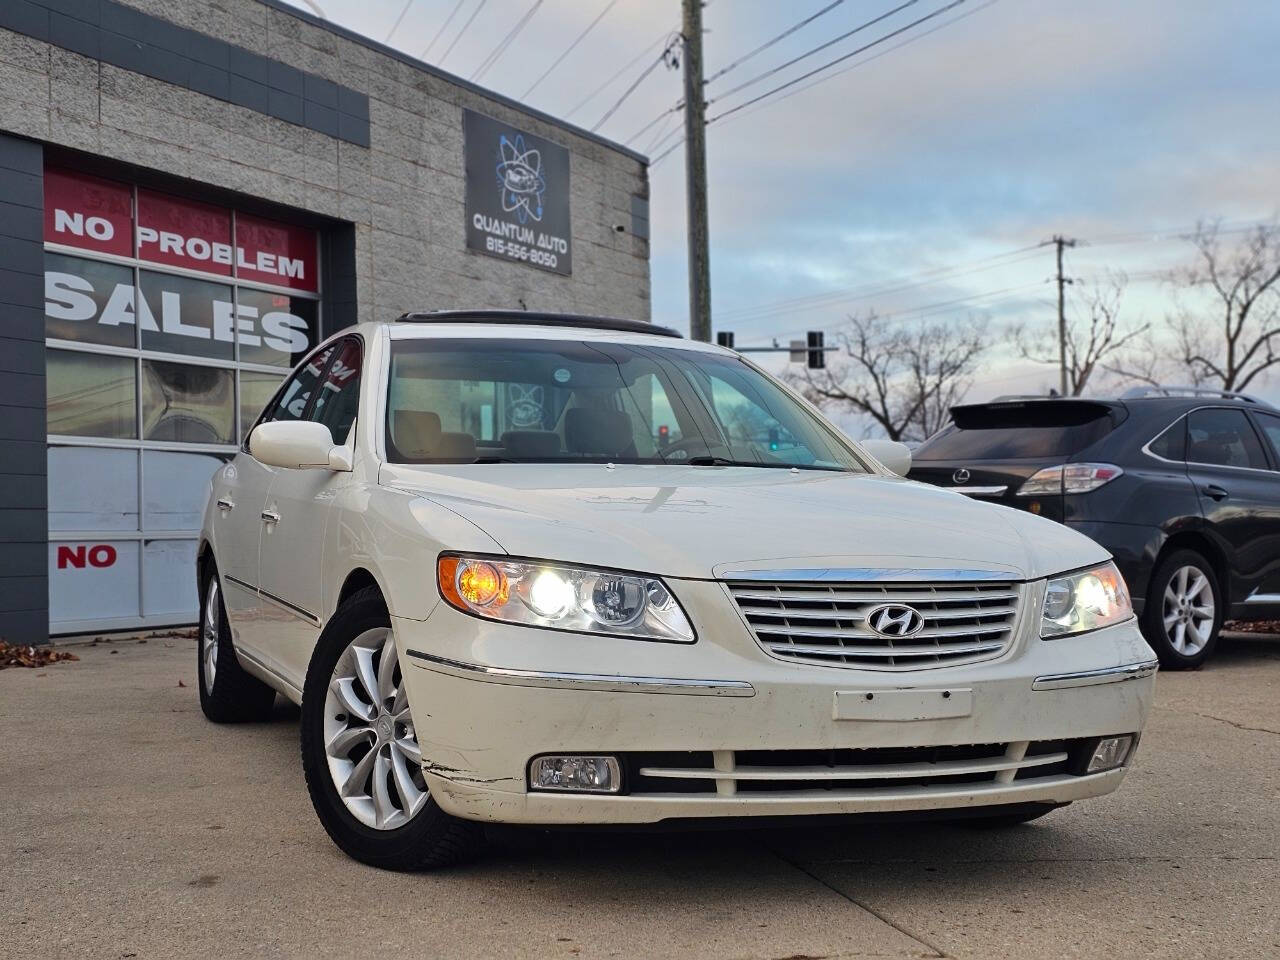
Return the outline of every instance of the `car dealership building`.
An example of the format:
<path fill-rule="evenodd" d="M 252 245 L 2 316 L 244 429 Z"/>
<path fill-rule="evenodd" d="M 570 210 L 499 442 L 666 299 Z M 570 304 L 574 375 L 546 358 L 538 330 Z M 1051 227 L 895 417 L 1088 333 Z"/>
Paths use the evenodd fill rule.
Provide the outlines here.
<path fill-rule="evenodd" d="M 3 0 L 0 4 L 0 567 L 0 640 L 40 643 L 47 635 L 182 624 L 195 621 L 194 547 L 211 473 L 238 449 L 259 408 L 305 351 L 338 328 L 411 310 L 465 307 L 548 309 L 649 319 L 648 188 L 644 157 L 273 0 Z"/>

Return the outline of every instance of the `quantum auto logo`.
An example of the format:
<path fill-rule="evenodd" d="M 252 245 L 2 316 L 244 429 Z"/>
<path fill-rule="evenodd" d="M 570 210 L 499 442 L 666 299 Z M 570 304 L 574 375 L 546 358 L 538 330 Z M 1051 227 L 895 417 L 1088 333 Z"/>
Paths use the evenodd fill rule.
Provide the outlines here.
<path fill-rule="evenodd" d="M 540 151 L 526 147 L 522 134 L 516 134 L 513 142 L 504 133 L 499 140 L 499 161 L 496 167 L 497 180 L 500 187 L 503 211 L 514 214 L 522 225 L 531 218 L 539 222 L 543 215 L 543 198 L 546 188 Z"/>
<path fill-rule="evenodd" d="M 888 604 L 876 607 L 867 613 L 866 621 L 873 631 L 881 636 L 893 638 L 903 638 L 912 636 L 924 629 L 924 620 L 920 613 L 912 607 L 896 604 Z"/>

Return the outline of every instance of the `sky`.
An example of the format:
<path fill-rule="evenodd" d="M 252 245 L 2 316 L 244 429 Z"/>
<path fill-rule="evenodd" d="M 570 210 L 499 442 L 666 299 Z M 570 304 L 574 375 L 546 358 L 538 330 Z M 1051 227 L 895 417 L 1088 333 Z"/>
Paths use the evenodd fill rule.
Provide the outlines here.
<path fill-rule="evenodd" d="M 1053 248 L 1036 246 L 1057 233 L 1080 241 L 1066 256 L 1075 291 L 1117 269 L 1130 275 L 1121 321 L 1165 330 L 1176 299 L 1166 273 L 1193 260 L 1185 235 L 1199 220 L 1216 219 L 1236 229 L 1280 215 L 1280 73 L 1274 60 L 1280 5 L 1271 0 L 963 0 L 957 6 L 763 102 L 712 122 L 707 131 L 713 328 L 734 331 L 738 347 L 784 342 L 814 328 L 836 333 L 850 313 L 875 310 L 902 323 L 950 323 L 974 316 L 986 325 L 992 344 L 968 399 L 1043 391 L 1057 382 L 1057 368 L 1021 360 L 1010 345 L 1009 323 L 1048 337 L 1056 324 Z M 676 0 L 410 0 L 395 0 L 313 0 L 331 20 L 418 57 L 431 47 L 427 62 L 586 128 L 595 127 L 680 25 L 680 0 Z M 946 6 L 948 0 L 846 0 L 742 64 L 736 60 L 832 1 L 709 0 L 703 13 L 709 118 Z M 653 320 L 688 330 L 684 159 L 677 112 L 656 120 L 682 97 L 681 73 L 659 64 L 597 131 L 650 155 Z M 765 79 L 758 76 L 906 2 L 901 11 Z M 580 32 L 607 7 L 600 21 L 549 76 L 534 84 Z M 536 10 L 500 58 L 483 67 L 505 36 L 536 5 Z M 1280 402 L 1279 373 L 1253 391 Z M 787 358 L 763 354 L 767 366 L 781 372 Z"/>

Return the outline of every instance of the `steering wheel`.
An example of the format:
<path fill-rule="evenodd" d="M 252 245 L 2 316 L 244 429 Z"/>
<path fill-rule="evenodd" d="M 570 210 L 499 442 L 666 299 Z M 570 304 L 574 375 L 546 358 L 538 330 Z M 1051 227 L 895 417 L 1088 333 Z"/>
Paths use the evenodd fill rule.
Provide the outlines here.
<path fill-rule="evenodd" d="M 664 460 L 676 463 L 682 463 L 687 461 L 690 455 L 708 455 L 707 443 L 701 437 L 693 437 L 680 440 L 669 444 L 665 447 L 658 448 L 658 456 Z M 685 452 L 686 456 L 671 456 L 675 453 Z"/>

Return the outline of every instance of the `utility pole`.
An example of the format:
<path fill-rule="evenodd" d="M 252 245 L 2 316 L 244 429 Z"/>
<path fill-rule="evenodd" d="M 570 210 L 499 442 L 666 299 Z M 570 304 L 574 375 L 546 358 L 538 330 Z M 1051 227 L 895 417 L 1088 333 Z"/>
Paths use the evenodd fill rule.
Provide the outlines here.
<path fill-rule="evenodd" d="M 711 341 L 711 322 L 705 138 L 705 110 L 702 43 L 702 0 L 683 0 L 684 84 L 686 154 L 688 257 L 690 304 L 690 329 L 692 339 L 707 342 Z"/>
<path fill-rule="evenodd" d="M 1056 246 L 1056 258 L 1057 268 L 1056 281 L 1058 289 L 1058 326 L 1060 373 L 1059 396 L 1068 396 L 1067 339 L 1065 308 L 1065 286 L 1074 281 L 1064 275 L 1064 247 L 1076 247 L 1078 240 L 1065 238 L 1056 234 L 1051 240 L 1043 242 L 1040 246 L 1052 245 Z"/>

